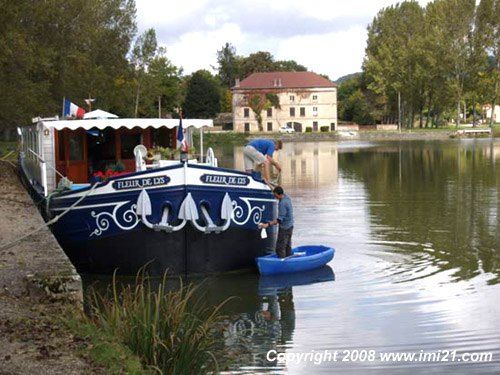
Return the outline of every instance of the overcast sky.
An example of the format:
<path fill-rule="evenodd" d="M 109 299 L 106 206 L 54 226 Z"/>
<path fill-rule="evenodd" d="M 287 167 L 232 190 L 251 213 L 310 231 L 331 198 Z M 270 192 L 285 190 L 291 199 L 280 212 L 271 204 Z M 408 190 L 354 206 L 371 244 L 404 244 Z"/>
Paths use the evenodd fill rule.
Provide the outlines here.
<path fill-rule="evenodd" d="M 275 60 L 294 60 L 314 72 L 327 75 L 333 80 L 347 74 L 360 71 L 366 45 L 367 27 L 379 10 L 397 2 L 388 0 L 181 0 L 136 0 L 138 25 L 140 33 L 149 28 L 155 28 L 158 43 L 167 48 L 167 56 L 173 64 L 184 69 L 184 74 L 189 74 L 199 69 L 206 69 L 212 71 L 211 66 L 216 66 L 216 52 L 227 42 L 235 47 L 238 55 L 245 56 L 258 51 L 266 51 L 271 53 Z M 419 0 L 420 4 L 425 5 L 428 0 Z"/>

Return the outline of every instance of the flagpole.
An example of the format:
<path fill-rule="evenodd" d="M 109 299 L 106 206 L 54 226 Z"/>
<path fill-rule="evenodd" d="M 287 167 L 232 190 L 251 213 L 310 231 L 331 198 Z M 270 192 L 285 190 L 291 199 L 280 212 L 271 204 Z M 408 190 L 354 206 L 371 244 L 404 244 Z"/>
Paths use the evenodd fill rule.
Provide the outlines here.
<path fill-rule="evenodd" d="M 62 111 L 62 116 L 64 119 L 64 115 L 65 101 L 66 101 L 65 96 L 63 96 Z"/>

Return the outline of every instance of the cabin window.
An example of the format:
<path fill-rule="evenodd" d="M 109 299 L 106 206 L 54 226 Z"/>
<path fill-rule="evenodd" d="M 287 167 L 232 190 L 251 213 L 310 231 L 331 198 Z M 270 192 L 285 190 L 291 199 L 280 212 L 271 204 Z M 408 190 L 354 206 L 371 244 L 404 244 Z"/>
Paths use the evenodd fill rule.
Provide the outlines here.
<path fill-rule="evenodd" d="M 69 140 L 69 160 L 77 161 L 82 160 L 84 159 L 83 154 L 83 142 L 84 140 L 81 134 L 82 133 L 70 131 L 68 136 Z"/>
<path fill-rule="evenodd" d="M 159 146 L 166 148 L 171 148 L 172 146 L 172 130 L 170 129 L 164 128 L 161 128 L 157 129 L 152 129 L 151 132 L 151 143 L 152 147 Z"/>
<path fill-rule="evenodd" d="M 133 151 L 135 147 L 141 143 L 141 133 L 121 133 L 121 159 L 134 159 L 135 157 Z"/>

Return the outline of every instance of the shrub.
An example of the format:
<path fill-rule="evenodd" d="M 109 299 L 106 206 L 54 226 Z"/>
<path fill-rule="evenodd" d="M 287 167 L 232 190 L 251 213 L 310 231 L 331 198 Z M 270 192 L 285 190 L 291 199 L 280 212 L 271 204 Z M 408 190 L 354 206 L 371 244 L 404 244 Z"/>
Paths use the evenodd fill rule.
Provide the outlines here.
<path fill-rule="evenodd" d="M 328 132 L 329 130 L 329 126 L 321 126 L 320 129 L 321 132 Z"/>
<path fill-rule="evenodd" d="M 305 130 L 306 133 L 308 133 L 312 132 L 312 127 L 306 127 Z"/>
<path fill-rule="evenodd" d="M 197 288 L 190 286 L 181 286 L 179 290 L 166 291 L 166 276 L 162 279 L 157 288 L 153 289 L 150 281 L 145 278 L 143 269 L 137 276 L 135 286 L 129 285 L 122 286 L 119 292 L 115 273 L 113 277 L 111 297 L 103 296 L 94 291 L 91 294 L 92 319 L 108 334 L 115 336 L 141 358 L 142 364 L 163 374 L 204 374 L 218 372 L 217 356 L 225 358 L 226 351 L 221 333 L 218 329 L 222 317 L 219 312 L 220 306 L 210 310 L 192 296 Z"/>

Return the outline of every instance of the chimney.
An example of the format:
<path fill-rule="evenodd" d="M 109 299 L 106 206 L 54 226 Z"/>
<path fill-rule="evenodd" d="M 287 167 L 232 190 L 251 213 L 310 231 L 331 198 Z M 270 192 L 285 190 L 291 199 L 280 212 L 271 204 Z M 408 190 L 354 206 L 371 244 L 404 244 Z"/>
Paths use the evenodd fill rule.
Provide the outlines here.
<path fill-rule="evenodd" d="M 278 80 L 278 87 L 282 87 L 282 82 L 280 77 Z"/>
<path fill-rule="evenodd" d="M 277 87 L 277 80 L 275 77 L 273 80 L 273 87 Z"/>
<path fill-rule="evenodd" d="M 237 78 L 235 80 L 235 87 L 240 87 L 240 80 L 241 79 Z"/>

